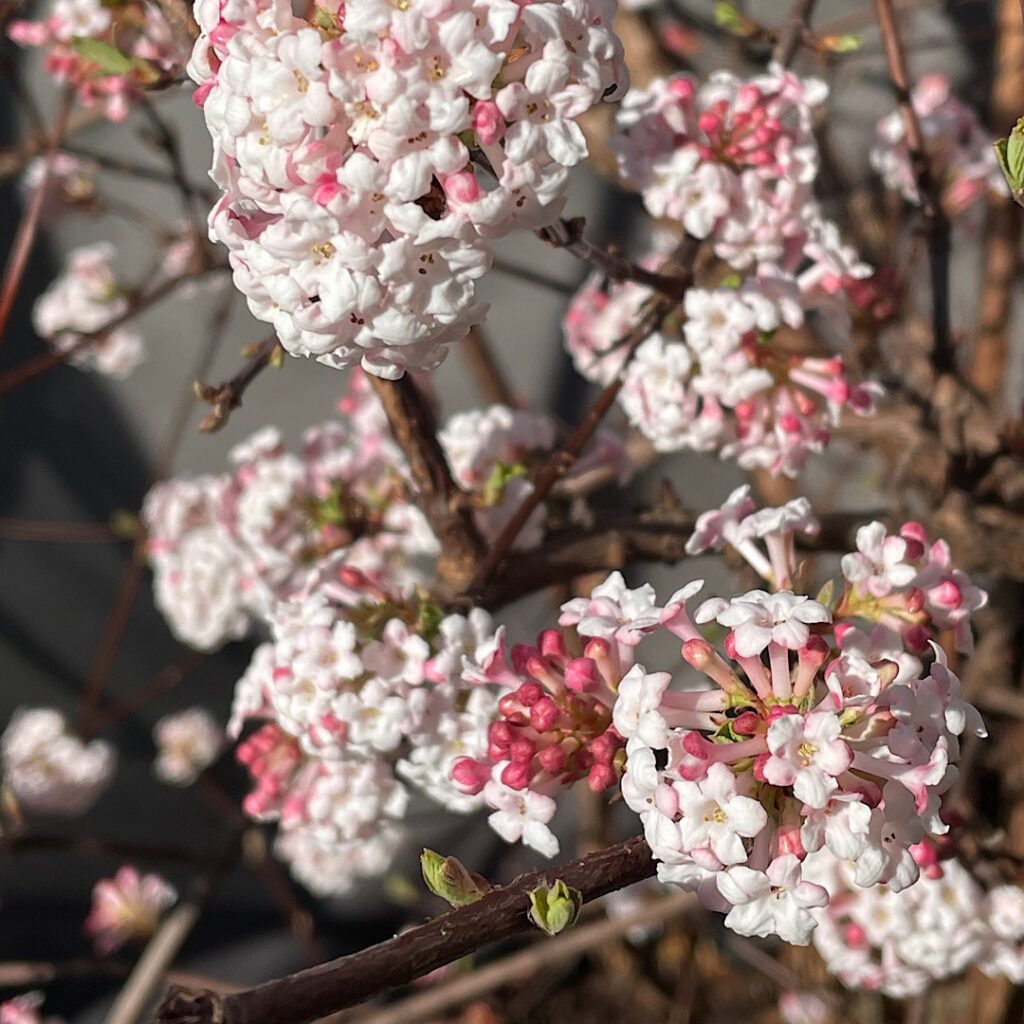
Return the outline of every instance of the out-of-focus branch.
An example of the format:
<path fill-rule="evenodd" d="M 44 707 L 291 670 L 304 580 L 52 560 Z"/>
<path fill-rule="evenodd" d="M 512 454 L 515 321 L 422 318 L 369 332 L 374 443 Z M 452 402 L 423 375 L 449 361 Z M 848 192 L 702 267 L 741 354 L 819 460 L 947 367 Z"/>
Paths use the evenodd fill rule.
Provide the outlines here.
<path fill-rule="evenodd" d="M 899 111 L 903 122 L 909 156 L 921 207 L 927 243 L 932 293 L 932 362 L 937 373 L 954 373 L 956 368 L 955 352 L 951 333 L 949 275 L 950 245 L 950 226 L 942 206 L 940 191 L 934 179 L 927 154 L 923 132 L 911 99 L 911 89 L 904 52 L 892 0 L 874 0 L 876 13 L 891 80 L 896 90 Z"/>
<path fill-rule="evenodd" d="M 20 288 L 37 232 L 42 212 L 46 199 L 55 158 L 65 133 L 73 99 L 73 91 L 65 87 L 46 149 L 43 173 L 25 208 L 11 247 L 0 290 L 0 344 L 4 340 L 8 321 Z"/>
<path fill-rule="evenodd" d="M 47 351 L 14 367 L 0 375 L 0 394 L 13 390 L 42 373 L 66 362 L 74 355 L 103 340 L 114 330 L 171 294 L 186 281 L 194 278 L 193 273 L 166 279 L 131 302 L 125 312 L 113 319 L 101 329 L 85 334 L 81 334 L 73 345 L 62 351 Z"/>
<path fill-rule="evenodd" d="M 82 856 L 107 856 L 147 862 L 188 864 L 205 866 L 211 864 L 211 854 L 173 843 L 147 842 L 82 834 L 33 829 L 9 832 L 0 839 L 0 850 L 14 854 L 23 852 L 52 851 L 67 852 Z"/>
<path fill-rule="evenodd" d="M 371 374 L 368 378 L 384 410 L 396 441 L 406 456 L 417 491 L 417 500 L 441 544 L 437 570 L 444 586 L 456 592 L 468 583 L 481 557 L 483 545 L 475 526 L 468 495 L 460 489 L 452 477 L 444 452 L 437 438 L 437 429 L 433 413 L 423 393 L 410 374 L 406 374 L 397 380 L 386 380 Z"/>
<path fill-rule="evenodd" d="M 1014 285 L 1020 264 L 1021 212 L 1011 197 L 990 190 L 987 199 L 985 254 L 979 308 L 979 326 L 971 357 L 969 372 L 971 382 L 996 404 L 1000 398 L 1005 373 Z M 1021 99 L 1024 94 L 1024 28 L 1021 24 L 1021 9 L 1016 0 L 998 0 L 996 18 L 998 29 L 989 115 L 990 122 L 999 134 L 1006 131 L 1020 114 Z"/>
<path fill-rule="evenodd" d="M 686 282 L 676 275 L 653 272 L 635 264 L 617 251 L 596 246 L 584 237 L 585 218 L 578 217 L 570 220 L 562 218 L 547 226 L 534 231 L 537 237 L 553 247 L 566 250 L 613 281 L 630 281 L 647 286 L 676 301 L 680 299 L 686 287 Z"/>
<path fill-rule="evenodd" d="M 211 992 L 171 989 L 156 1015 L 156 1024 L 303 1024 L 362 1002 L 380 992 L 404 984 L 490 944 L 533 927 L 527 916 L 530 890 L 559 880 L 580 891 L 585 903 L 653 875 L 656 868 L 644 837 L 637 837 L 569 863 L 523 875 L 507 886 L 492 889 L 478 901 L 451 911 L 366 950 L 267 983 L 250 990 L 226 996 Z"/>
<path fill-rule="evenodd" d="M 500 404 L 514 408 L 518 404 L 495 358 L 487 338 L 480 327 L 471 328 L 460 349 L 470 367 L 484 397 L 487 402 Z"/>
<path fill-rule="evenodd" d="M 274 359 L 279 347 L 277 336 L 273 335 L 251 347 L 246 364 L 232 378 L 217 385 L 210 385 L 198 379 L 193 384 L 194 394 L 201 400 L 211 406 L 211 410 L 201 423 L 198 429 L 205 433 L 215 433 L 226 425 L 232 411 L 240 406 L 245 392 L 252 383 Z"/>
<path fill-rule="evenodd" d="M 128 539 L 117 532 L 107 523 L 95 523 L 68 521 L 37 520 L 0 517 L 0 540 L 12 540 L 34 542 L 73 543 L 113 543 L 122 542 Z"/>
<path fill-rule="evenodd" d="M 572 526 L 550 532 L 538 548 L 517 553 L 513 572 L 498 577 L 485 586 L 479 600 L 484 607 L 495 608 L 549 586 L 563 584 L 590 573 L 621 570 L 632 564 L 647 562 L 675 564 L 687 557 L 686 544 L 693 531 L 696 515 L 665 502 L 666 507 L 636 512 L 616 512 L 597 517 L 592 525 L 583 528 Z M 854 549 L 857 528 L 882 513 L 832 513 L 819 517 L 822 531 L 813 539 L 800 538 L 802 550 L 844 552 Z"/>
<path fill-rule="evenodd" d="M 809 23 L 816 5 L 816 0 L 795 0 L 786 23 L 779 37 L 773 52 L 773 60 L 785 67 L 791 64 L 800 46 L 802 40 L 809 30 Z"/>

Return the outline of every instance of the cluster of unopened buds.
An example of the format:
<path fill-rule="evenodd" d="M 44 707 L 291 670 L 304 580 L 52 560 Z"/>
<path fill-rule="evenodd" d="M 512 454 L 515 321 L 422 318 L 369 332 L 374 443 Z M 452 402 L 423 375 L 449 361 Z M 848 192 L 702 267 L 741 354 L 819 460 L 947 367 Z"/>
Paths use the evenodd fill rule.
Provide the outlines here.
<path fill-rule="evenodd" d="M 74 87 L 79 101 L 88 107 L 101 105 L 110 121 L 123 121 L 148 86 L 180 72 L 185 61 L 176 44 L 172 30 L 158 5 L 130 0 L 113 4 L 95 0 L 53 0 L 49 15 L 39 20 L 14 19 L 6 32 L 18 44 L 45 49 L 45 69 L 58 80 Z"/>
<path fill-rule="evenodd" d="M 129 310 L 129 300 L 112 267 L 114 248 L 108 243 L 99 243 L 71 250 L 64 272 L 36 302 L 33 313 L 33 324 L 39 336 L 49 341 L 56 353 L 65 354 L 72 365 L 118 378 L 127 377 L 145 357 L 143 338 L 136 330 L 125 326 L 115 326 L 105 332 L 106 327 L 123 316 Z"/>
<path fill-rule="evenodd" d="M 981 123 L 975 110 L 953 96 L 947 75 L 933 72 L 920 78 L 912 91 L 911 99 L 923 137 L 926 157 L 941 194 L 942 205 L 949 216 L 961 214 L 992 190 L 1005 195 L 1008 187 L 999 167 L 990 136 Z M 907 142 L 905 124 L 899 111 L 894 111 L 879 120 L 876 130 L 876 143 L 871 152 L 871 163 L 887 187 L 902 194 L 909 202 L 919 205 L 921 200 Z"/>
<path fill-rule="evenodd" d="M 1017 885 L 999 885 L 986 893 L 967 869 L 954 859 L 939 861 L 937 848 L 928 841 L 913 849 L 922 866 L 922 875 L 914 885 L 898 892 L 882 885 L 867 889 L 857 885 L 852 865 L 825 854 L 809 857 L 806 871 L 829 892 L 829 906 L 813 911 L 817 924 L 812 941 L 831 972 L 849 987 L 877 991 L 896 999 L 922 994 L 933 982 L 959 973 L 973 965 L 989 976 L 1003 975 L 1017 985 L 1024 981 L 1024 894 Z"/>
<path fill-rule="evenodd" d="M 301 18 L 282 0 L 240 5 L 199 0 L 195 12 L 202 31 L 189 66 L 214 144 L 213 176 L 225 194 L 210 215 L 211 236 L 227 246 L 235 280 L 255 316 L 273 324 L 286 351 L 338 367 L 359 363 L 381 377 L 434 367 L 486 310 L 475 298 L 475 283 L 491 265 L 491 241 L 515 228 L 548 225 L 561 211 L 569 170 L 588 154 L 576 117 L 625 85 L 621 46 L 611 29 L 615 6 L 610 0 L 518 4 L 510 0 L 448 0 L 427 6 L 363 0 L 317 5 Z"/>
<path fill-rule="evenodd" d="M 627 349 L 620 344 L 653 294 L 648 286 L 630 281 L 610 286 L 599 276 L 592 277 L 573 301 L 565 320 L 566 344 L 579 372 L 605 384 L 622 372 L 625 381 L 618 400 L 631 421 L 661 450 L 717 451 L 743 466 L 796 476 L 810 454 L 823 450 L 842 411 L 872 413 L 879 388 L 850 381 L 841 356 L 808 352 L 797 334 L 810 310 L 827 311 L 842 322 L 851 304 L 862 303 L 860 282 L 871 273 L 822 214 L 810 191 L 818 169 L 818 152 L 811 130 L 813 112 L 826 96 L 824 84 L 777 69 L 746 83 L 723 71 L 699 86 L 687 76 L 676 76 L 627 95 L 617 120 L 616 146 L 624 182 L 640 191 L 651 214 L 675 220 L 694 238 L 710 238 L 727 271 L 713 288 L 689 288 L 678 309 L 637 350 L 623 370 Z M 642 266 L 656 271 L 665 260 L 671 242 L 662 236 Z"/>

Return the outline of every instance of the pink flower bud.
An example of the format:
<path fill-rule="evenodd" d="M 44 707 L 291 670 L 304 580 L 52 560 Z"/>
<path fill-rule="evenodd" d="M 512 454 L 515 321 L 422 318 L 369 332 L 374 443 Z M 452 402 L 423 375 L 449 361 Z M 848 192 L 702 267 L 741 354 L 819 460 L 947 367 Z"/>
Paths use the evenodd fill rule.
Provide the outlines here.
<path fill-rule="evenodd" d="M 543 771 L 554 774 L 564 771 L 568 761 L 568 755 L 559 744 L 555 744 L 539 751 L 537 755 L 537 761 Z"/>
<path fill-rule="evenodd" d="M 513 789 L 520 790 L 528 788 L 530 777 L 530 767 L 529 762 L 511 762 L 502 770 L 500 778 L 505 785 Z"/>
<path fill-rule="evenodd" d="M 587 780 L 588 787 L 594 792 L 600 792 L 612 786 L 616 780 L 616 775 L 613 769 L 607 765 L 601 764 L 595 764 L 588 773 Z"/>
<path fill-rule="evenodd" d="M 537 646 L 544 657 L 562 659 L 569 657 L 564 636 L 559 629 L 548 629 L 539 634 Z"/>
<path fill-rule="evenodd" d="M 526 707 L 531 707 L 545 695 L 543 687 L 538 683 L 532 680 L 526 680 L 518 689 L 515 694 L 521 704 Z"/>
<path fill-rule="evenodd" d="M 752 736 L 757 733 L 761 725 L 762 720 L 759 715 L 751 711 L 746 711 L 731 721 L 734 732 L 738 735 Z"/>
<path fill-rule="evenodd" d="M 854 948 L 860 948 L 867 944 L 866 933 L 862 927 L 856 923 L 850 922 L 845 927 L 845 940 L 847 944 Z"/>
<path fill-rule="evenodd" d="M 523 762 L 530 762 L 536 751 L 536 743 L 529 739 L 522 737 L 513 742 L 509 749 L 509 755 L 511 760 L 516 763 Z"/>
<path fill-rule="evenodd" d="M 468 795 L 475 795 L 482 791 L 484 786 L 491 776 L 489 767 L 469 757 L 461 757 L 453 765 L 451 771 L 451 777 L 462 792 Z"/>
<path fill-rule="evenodd" d="M 446 177 L 443 182 L 443 188 L 448 198 L 457 204 L 473 203 L 479 199 L 481 192 L 479 184 L 474 174 L 469 170 L 458 172 Z"/>
<path fill-rule="evenodd" d="M 492 145 L 498 143 L 504 136 L 506 129 L 506 122 L 495 102 L 488 100 L 477 102 L 474 107 L 472 118 L 472 125 L 479 141 L 485 145 Z"/>
<path fill-rule="evenodd" d="M 710 664 L 714 656 L 714 649 L 708 641 L 701 639 L 687 640 L 682 646 L 681 652 L 684 659 L 693 667 L 702 671 Z M 732 636 L 731 632 L 726 639 L 726 651 Z"/>
<path fill-rule="evenodd" d="M 596 665 L 591 658 L 574 658 L 566 667 L 564 675 L 566 687 L 573 692 L 584 693 L 597 689 L 602 682 Z"/>
<path fill-rule="evenodd" d="M 544 697 L 530 708 L 530 724 L 539 732 L 546 732 L 553 728 L 557 721 L 560 713 L 558 706 L 552 698 Z"/>
<path fill-rule="evenodd" d="M 932 602 L 943 608 L 952 610 L 960 607 L 963 601 L 963 595 L 959 586 L 951 579 L 947 579 L 929 592 Z"/>

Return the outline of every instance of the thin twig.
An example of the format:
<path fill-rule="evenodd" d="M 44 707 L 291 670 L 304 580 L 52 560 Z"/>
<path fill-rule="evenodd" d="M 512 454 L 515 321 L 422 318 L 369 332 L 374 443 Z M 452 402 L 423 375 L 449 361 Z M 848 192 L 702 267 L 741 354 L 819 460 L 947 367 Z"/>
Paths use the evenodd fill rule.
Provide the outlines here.
<path fill-rule="evenodd" d="M 937 373 L 953 373 L 956 368 L 955 351 L 951 334 L 949 272 L 950 246 L 950 226 L 941 202 L 941 192 L 933 177 L 922 129 L 912 102 L 911 89 L 904 52 L 892 0 L 875 0 L 875 9 L 891 79 L 896 91 L 899 111 L 903 122 L 909 156 L 921 207 L 927 241 L 931 282 L 933 339 L 932 362 Z"/>
<path fill-rule="evenodd" d="M 90 730 L 94 733 L 111 725 L 139 711 L 178 686 L 209 659 L 209 654 L 200 651 L 186 650 L 179 658 L 159 671 L 149 680 L 122 697 L 111 701 L 101 710 L 97 711 L 90 726 Z"/>
<path fill-rule="evenodd" d="M 614 403 L 624 383 L 623 371 L 603 390 L 563 446 L 551 456 L 533 479 L 533 488 L 510 519 L 478 567 L 466 592 L 466 596 L 471 599 L 480 593 L 492 578 L 502 571 L 517 537 L 536 508 L 544 501 L 554 485 L 571 468 Z M 666 265 L 678 267 L 677 284 L 674 295 L 658 294 L 648 303 L 634 327 L 619 343 L 627 362 L 639 346 L 677 305 L 692 277 L 699 242 L 687 235 Z"/>
<path fill-rule="evenodd" d="M 655 866 L 645 839 L 637 837 L 567 864 L 521 876 L 508 886 L 492 889 L 476 903 L 460 907 L 366 950 L 285 977 L 234 995 L 223 996 L 212 992 L 172 989 L 156 1014 L 157 1024 L 303 1024 L 358 1004 L 380 992 L 407 983 L 487 945 L 532 927 L 527 916 L 529 890 L 559 879 L 579 890 L 586 902 L 653 875 Z"/>
<path fill-rule="evenodd" d="M 112 543 L 123 542 L 130 539 L 119 534 L 107 523 L 40 520 L 0 517 L 0 540 L 10 540 L 34 542 L 71 543 Z"/>
<path fill-rule="evenodd" d="M 572 296 L 578 288 L 575 284 L 555 279 L 545 274 L 496 258 L 493 263 L 493 269 L 497 272 L 518 279 L 523 282 L 543 289 L 552 291 L 561 296 Z"/>
<path fill-rule="evenodd" d="M 809 28 L 809 23 L 816 5 L 816 0 L 795 0 L 785 26 L 780 35 L 773 52 L 773 60 L 784 67 L 788 67 L 796 56 L 801 42 Z"/>
<path fill-rule="evenodd" d="M 550 225 L 535 230 L 535 236 L 553 247 L 566 250 L 613 281 L 631 281 L 651 288 L 678 301 L 685 290 L 685 284 L 678 276 L 650 271 L 633 263 L 619 252 L 594 246 L 583 234 L 585 223 L 584 217 L 569 219 L 561 218 Z"/>
<path fill-rule="evenodd" d="M 193 884 L 192 890 L 186 899 L 173 908 L 150 940 L 125 984 L 119 992 L 105 1020 L 105 1024 L 136 1024 L 158 990 L 164 983 L 170 967 L 188 936 L 195 926 L 217 886 L 235 861 L 240 833 L 234 833 L 217 862 Z"/>
<path fill-rule="evenodd" d="M 19 224 L 4 271 L 2 288 L 0 292 L 0 344 L 6 336 L 6 328 L 26 270 L 46 200 L 55 159 L 66 129 L 74 94 L 70 88 L 65 88 L 46 150 L 43 173 L 30 198 Z"/>
<path fill-rule="evenodd" d="M 250 385 L 272 361 L 279 346 L 276 334 L 254 345 L 243 368 L 230 379 L 218 385 L 210 385 L 198 379 L 194 381 L 193 389 L 196 396 L 211 406 L 211 410 L 199 426 L 199 430 L 206 433 L 217 432 L 225 426 L 233 410 L 241 406 L 243 396 Z"/>
<path fill-rule="evenodd" d="M 109 837 L 33 829 L 6 834 L 0 842 L 0 849 L 13 854 L 40 851 L 60 851 L 82 856 L 111 856 L 124 859 L 148 862 L 210 865 L 211 855 L 190 847 L 169 843 L 147 842 Z"/>

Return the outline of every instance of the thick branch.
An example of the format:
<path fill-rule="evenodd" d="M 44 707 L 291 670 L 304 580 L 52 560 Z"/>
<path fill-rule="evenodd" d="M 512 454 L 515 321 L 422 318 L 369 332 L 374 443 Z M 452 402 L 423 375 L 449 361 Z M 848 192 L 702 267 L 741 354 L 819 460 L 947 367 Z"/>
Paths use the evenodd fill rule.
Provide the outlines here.
<path fill-rule="evenodd" d="M 562 448 L 552 455 L 533 479 L 533 489 L 512 516 L 479 566 L 466 593 L 470 599 L 481 593 L 496 575 L 504 571 L 514 542 L 534 511 L 546 498 L 552 488 L 577 459 L 614 403 L 624 383 L 622 372 L 600 394 Z M 675 295 L 657 294 L 647 305 L 634 328 L 619 342 L 627 362 L 643 341 L 660 326 L 667 315 L 678 305 L 679 297 L 691 283 L 699 242 L 687 235 L 665 266 L 676 269 L 679 283 Z"/>
<path fill-rule="evenodd" d="M 937 373 L 953 373 L 956 367 L 950 320 L 949 264 L 950 252 L 950 227 L 941 203 L 941 192 L 934 179 L 926 151 L 924 136 L 911 97 L 911 90 L 904 52 L 892 0 L 875 0 L 875 9 L 891 79 L 896 90 L 899 110 L 903 121 L 908 151 L 924 220 L 931 278 L 933 343 L 932 361 Z"/>
<path fill-rule="evenodd" d="M 442 545 L 438 566 L 439 576 L 446 585 L 457 591 L 469 581 L 482 551 L 482 543 L 476 530 L 467 494 L 461 490 L 452 478 L 444 452 L 437 438 L 437 429 L 433 414 L 424 395 L 409 373 L 396 380 L 386 380 L 370 374 L 368 378 L 384 410 L 396 441 L 406 456 L 417 491 L 417 500 Z"/>
<path fill-rule="evenodd" d="M 156 1024 L 301 1024 L 361 1003 L 376 994 L 411 981 L 490 944 L 532 927 L 527 917 L 529 890 L 559 879 L 579 890 L 586 902 L 653 875 L 655 866 L 645 839 L 637 837 L 567 864 L 521 876 L 508 886 L 491 890 L 478 902 L 451 911 L 368 949 L 233 995 L 172 989 L 156 1014 Z"/>

